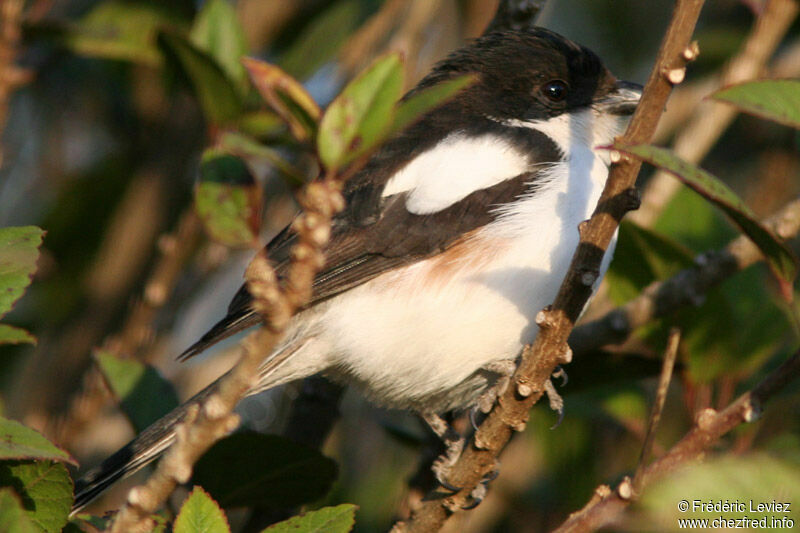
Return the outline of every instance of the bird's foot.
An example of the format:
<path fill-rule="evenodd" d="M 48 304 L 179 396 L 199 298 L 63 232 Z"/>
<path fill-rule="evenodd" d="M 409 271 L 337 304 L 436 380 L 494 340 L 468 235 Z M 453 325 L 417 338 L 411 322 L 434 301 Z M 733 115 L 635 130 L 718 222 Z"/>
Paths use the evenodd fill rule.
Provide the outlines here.
<path fill-rule="evenodd" d="M 422 416 L 432 430 L 442 441 L 446 447 L 446 452 L 436 459 L 432 466 L 432 470 L 437 480 L 442 487 L 452 492 L 457 492 L 461 489 L 449 483 L 447 479 L 450 470 L 460 456 L 465 444 L 465 438 L 457 433 L 447 422 L 435 413 L 423 413 Z"/>
<path fill-rule="evenodd" d="M 548 397 L 549 404 L 550 408 L 558 413 L 559 417 L 556 423 L 550 429 L 554 429 L 560 425 L 564 417 L 564 401 L 557 391 L 553 384 L 552 379 L 548 379 L 545 383 L 545 391 Z M 563 386 L 567 383 L 568 379 L 566 372 L 560 366 L 552 373 L 552 378 L 561 378 L 562 380 L 561 386 Z"/>
<path fill-rule="evenodd" d="M 480 369 L 498 376 L 497 381 L 483 392 L 476 402 L 476 407 L 484 414 L 489 412 L 499 396 L 503 394 L 509 386 L 511 378 L 517 367 L 516 361 L 512 359 L 506 359 L 491 362 Z"/>
<path fill-rule="evenodd" d="M 499 476 L 499 463 L 495 462 L 495 468 L 486 475 L 470 493 L 468 499 L 460 508 L 462 510 L 470 510 L 476 508 L 485 498 L 488 493 L 488 487 L 491 482 Z"/>

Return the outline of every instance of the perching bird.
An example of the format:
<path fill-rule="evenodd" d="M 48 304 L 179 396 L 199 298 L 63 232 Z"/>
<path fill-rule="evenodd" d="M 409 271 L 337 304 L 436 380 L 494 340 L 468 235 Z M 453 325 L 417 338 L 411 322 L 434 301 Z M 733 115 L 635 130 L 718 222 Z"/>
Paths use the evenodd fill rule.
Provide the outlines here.
<path fill-rule="evenodd" d="M 384 144 L 345 186 L 346 208 L 334 220 L 324 268 L 315 279 L 311 303 L 292 319 L 287 335 L 273 355 L 290 353 L 283 363 L 262 375 L 251 394 L 318 373 L 355 386 L 377 404 L 432 415 L 475 405 L 510 368 L 525 344 L 532 342 L 537 332 L 534 315 L 554 298 L 579 240 L 577 225 L 592 213 L 606 180 L 610 163 L 608 151 L 594 149 L 621 134 L 640 97 L 640 87 L 616 80 L 593 52 L 543 28 L 489 33 L 444 59 L 412 92 L 464 74 L 475 74 L 476 82 Z M 150 427 L 77 483 L 75 509 L 81 508 L 113 482 L 152 461 L 174 441 L 174 429 L 191 402 L 213 390 L 215 384 Z M 191 357 L 220 340 L 261 322 L 245 286 L 232 300 L 226 316 L 181 356 Z M 297 237 L 287 228 L 268 245 L 268 255 L 280 276 L 289 266 L 289 252 Z M 613 244 L 603 260 L 603 273 L 610 261 Z"/>

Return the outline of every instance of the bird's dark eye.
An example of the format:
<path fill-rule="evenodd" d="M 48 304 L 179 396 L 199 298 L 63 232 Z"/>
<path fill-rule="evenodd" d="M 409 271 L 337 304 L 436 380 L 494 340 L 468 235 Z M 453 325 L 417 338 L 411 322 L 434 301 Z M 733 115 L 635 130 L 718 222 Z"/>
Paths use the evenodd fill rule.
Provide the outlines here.
<path fill-rule="evenodd" d="M 561 102 L 566 98 L 568 91 L 568 87 L 565 81 L 559 80 L 555 80 L 548 82 L 541 87 L 541 93 L 548 99 L 554 102 Z"/>

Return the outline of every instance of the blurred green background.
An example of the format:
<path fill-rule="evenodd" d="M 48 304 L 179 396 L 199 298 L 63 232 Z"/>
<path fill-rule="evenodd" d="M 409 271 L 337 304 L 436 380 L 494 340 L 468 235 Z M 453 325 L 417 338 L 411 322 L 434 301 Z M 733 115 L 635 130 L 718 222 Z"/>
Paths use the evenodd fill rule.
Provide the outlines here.
<path fill-rule="evenodd" d="M 6 321 L 26 328 L 38 337 L 38 346 L 0 346 L 0 379 L 4 415 L 23 421 L 68 448 L 83 466 L 94 464 L 134 435 L 131 426 L 102 387 L 86 376 L 96 347 L 153 364 L 173 382 L 184 399 L 231 365 L 235 342 L 182 366 L 173 359 L 223 314 L 252 252 L 210 240 L 193 213 L 193 193 L 203 150 L 233 131 L 267 148 L 246 158 L 256 186 L 263 196 L 261 234 L 266 241 L 290 219 L 295 209 L 292 192 L 317 169 L 307 146 L 292 139 L 279 119 L 256 98 L 238 61 L 238 50 L 278 65 L 301 81 L 323 108 L 346 82 L 387 48 L 404 52 L 409 87 L 450 50 L 481 33 L 494 14 L 495 0 L 241 0 L 230 3 L 237 27 L 228 27 L 211 14 L 205 42 L 222 69 L 208 73 L 204 63 L 187 61 L 170 36 L 190 35 L 202 40 L 201 2 L 32 0 L 25 2 L 17 62 L 34 76 L 12 94 L 3 133 L 0 175 L 0 226 L 33 224 L 47 230 L 35 282 Z M 624 346 L 574 361 L 567 370 L 576 377 L 564 389 L 566 420 L 554 430 L 555 414 L 537 405 L 527 431 L 512 442 L 487 499 L 477 510 L 449 523 L 447 531 L 539 531 L 557 525 L 587 501 L 598 484 L 616 482 L 636 467 L 667 327 L 681 325 L 685 337 L 655 451 L 660 454 L 686 432 L 698 408 L 723 406 L 798 347 L 798 305 L 783 301 L 767 268 L 759 264 L 734 277 L 699 303 L 640 331 Z M 423 430 L 410 415 L 379 410 L 350 393 L 343 399 L 343 415 L 323 449 L 341 465 L 333 491 L 321 503 L 358 503 L 356 531 L 383 530 L 407 509 L 406 486 L 416 469 Z M 737 230 L 699 196 L 682 189 L 650 227 L 670 243 L 660 248 L 635 228 L 623 228 L 615 263 L 589 317 L 627 301 L 651 280 L 672 275 L 696 253 L 722 248 Z M 619 78 L 644 83 L 671 11 L 671 3 L 633 0 L 551 0 L 538 22 L 595 50 Z M 800 137 L 797 130 L 741 115 L 701 163 L 728 184 L 762 217 L 769 214 L 800 193 Z M 740 48 L 753 26 L 755 2 L 723 0 L 707 4 L 695 34 L 702 52 L 666 110 L 677 117 L 659 133 L 659 143 L 667 144 L 713 79 Z M 800 388 L 796 383 L 770 406 L 761 422 L 740 428 L 720 445 L 720 452 L 747 463 L 754 449 L 785 466 L 800 487 Z M 242 406 L 253 428 L 279 430 L 297 386 Z M 791 77 L 800 76 L 800 26 L 794 22 L 775 59 Z M 626 366 L 627 357 L 651 362 L 630 375 L 612 373 L 610 363 Z M 753 476 L 736 488 L 744 494 L 771 481 Z M 96 510 L 118 506 L 124 491 L 117 489 Z M 706 475 L 730 475 L 729 465 Z"/>

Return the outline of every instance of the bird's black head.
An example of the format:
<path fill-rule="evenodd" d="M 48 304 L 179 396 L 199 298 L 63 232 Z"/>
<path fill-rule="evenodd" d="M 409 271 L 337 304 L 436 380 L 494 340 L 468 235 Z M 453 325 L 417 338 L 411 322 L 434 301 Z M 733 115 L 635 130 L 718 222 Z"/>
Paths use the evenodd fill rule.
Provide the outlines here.
<path fill-rule="evenodd" d="M 447 79 L 470 73 L 476 75 L 476 82 L 454 99 L 448 107 L 458 109 L 459 113 L 489 117 L 496 120 L 546 120 L 564 113 L 608 101 L 610 97 L 619 96 L 623 86 L 608 70 L 593 52 L 553 32 L 540 28 L 495 32 L 481 37 L 468 46 L 456 51 L 438 65 L 421 83 L 418 88 L 429 86 Z M 630 105 L 613 107 L 614 114 L 631 114 L 639 95 L 628 94 L 622 100 L 630 100 Z"/>
<path fill-rule="evenodd" d="M 422 116 L 402 132 L 398 132 L 375 153 L 356 176 L 348 181 L 344 192 L 349 204 L 351 218 L 363 221 L 374 221 L 385 181 L 415 158 L 434 148 L 443 140 L 454 135 L 479 137 L 493 135 L 528 156 L 531 163 L 556 162 L 568 157 L 573 149 L 586 150 L 610 142 L 623 131 L 626 120 L 638 102 L 640 91 L 635 85 L 617 81 L 593 52 L 545 29 L 533 28 L 489 33 L 453 53 L 435 67 L 405 98 L 433 85 L 467 74 L 473 75 L 475 82 L 443 104 Z"/>

